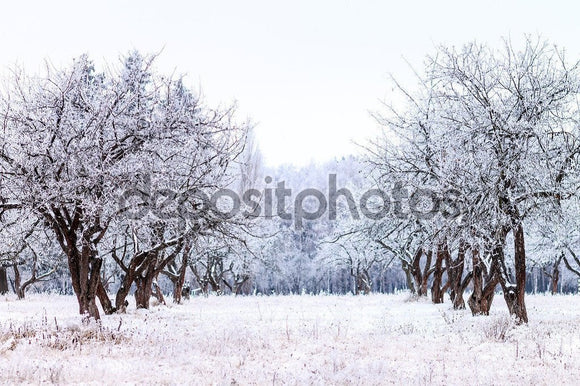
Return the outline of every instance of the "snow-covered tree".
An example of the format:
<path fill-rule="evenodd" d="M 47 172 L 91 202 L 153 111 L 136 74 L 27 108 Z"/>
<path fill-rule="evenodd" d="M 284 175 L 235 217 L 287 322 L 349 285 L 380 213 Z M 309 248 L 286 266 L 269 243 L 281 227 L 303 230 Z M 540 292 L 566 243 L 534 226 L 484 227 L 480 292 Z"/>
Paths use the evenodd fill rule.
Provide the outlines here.
<path fill-rule="evenodd" d="M 2 139 L 0 155 L 4 208 L 12 207 L 27 208 L 40 216 L 53 232 L 56 240 L 67 257 L 73 287 L 79 303 L 79 312 L 96 318 L 100 316 L 94 299 L 102 286 L 99 275 L 102 262 L 99 247 L 113 221 L 117 221 L 133 207 L 119 205 L 119 197 L 131 202 L 135 192 L 145 187 L 151 189 L 140 193 L 150 204 L 153 199 L 147 195 L 172 189 L 179 193 L 220 187 L 227 165 L 243 148 L 246 126 L 232 123 L 232 109 L 214 110 L 204 107 L 196 96 L 185 87 L 181 78 L 176 80 L 158 75 L 152 69 L 154 57 L 145 57 L 135 52 L 125 56 L 120 67 L 100 73 L 86 56 L 80 57 L 69 68 L 57 69 L 49 66 L 43 76 L 31 76 L 16 70 L 2 99 Z M 149 233 L 145 226 L 146 220 L 140 219 L 142 241 L 133 245 L 134 254 L 151 256 L 159 253 L 168 244 L 175 245 L 181 243 L 186 233 L 212 226 L 210 218 L 189 209 L 187 221 L 178 226 L 179 234 L 173 233 L 164 225 L 162 233 L 158 227 Z M 152 205 L 137 208 L 137 212 L 150 210 Z M 112 310 L 110 304 L 103 304 L 104 310 Z M 104 296 L 100 301 L 111 303 Z"/>
<path fill-rule="evenodd" d="M 385 175 L 403 181 L 408 186 L 436 191 L 444 204 L 447 192 L 453 190 L 459 193 L 464 213 L 454 221 L 431 223 L 434 245 L 444 240 L 459 240 L 483 250 L 480 257 L 489 260 L 490 269 L 501 285 L 508 308 L 522 323 L 528 320 L 524 301 L 526 268 L 526 256 L 524 224 L 532 213 L 551 207 L 561 199 L 575 193 L 576 187 L 570 175 L 578 158 L 578 66 L 568 64 L 562 51 L 539 40 L 527 39 L 522 50 L 517 50 L 509 43 L 500 51 L 475 43 L 456 49 L 441 47 L 434 56 L 428 57 L 425 75 L 421 77 L 418 92 L 403 91 L 409 102 L 407 110 L 394 108 L 380 120 L 396 138 L 396 146 L 379 145 L 374 161 Z M 513 261 L 515 277 L 507 267 L 506 242 L 513 241 Z"/>

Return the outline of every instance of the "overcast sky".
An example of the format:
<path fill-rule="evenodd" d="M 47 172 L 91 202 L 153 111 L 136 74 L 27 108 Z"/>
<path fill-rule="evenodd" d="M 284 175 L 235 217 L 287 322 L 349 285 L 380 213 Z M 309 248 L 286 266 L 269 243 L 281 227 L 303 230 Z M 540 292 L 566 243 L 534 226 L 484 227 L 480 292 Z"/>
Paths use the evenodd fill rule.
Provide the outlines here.
<path fill-rule="evenodd" d="M 157 66 L 160 70 L 186 73 L 191 86 L 201 89 L 209 104 L 237 101 L 241 118 L 250 117 L 256 124 L 257 136 L 267 164 L 272 166 L 283 163 L 305 164 L 313 160 L 320 161 L 358 151 L 352 141 L 363 142 L 366 137 L 377 135 L 377 126 L 368 111 L 380 109 L 379 99 L 389 98 L 389 72 L 408 84 L 412 78 L 407 62 L 420 69 L 424 56 L 440 43 L 459 45 L 474 39 L 499 46 L 502 36 L 510 36 L 515 40 L 525 33 L 538 34 L 568 49 L 569 56 L 575 58 L 580 52 L 580 8 L 575 2 L 509 1 L 439 1 L 405 2 L 336 0 L 314 1 L 272 1 L 210 0 L 204 1 L 96 1 L 91 4 L 78 1 L 15 1 L 3 4 L 0 23 L 1 68 L 18 63 L 34 71 L 39 69 L 47 57 L 56 65 L 69 64 L 72 58 L 86 52 L 98 61 L 113 61 L 132 48 L 147 53 L 164 49 Z"/>

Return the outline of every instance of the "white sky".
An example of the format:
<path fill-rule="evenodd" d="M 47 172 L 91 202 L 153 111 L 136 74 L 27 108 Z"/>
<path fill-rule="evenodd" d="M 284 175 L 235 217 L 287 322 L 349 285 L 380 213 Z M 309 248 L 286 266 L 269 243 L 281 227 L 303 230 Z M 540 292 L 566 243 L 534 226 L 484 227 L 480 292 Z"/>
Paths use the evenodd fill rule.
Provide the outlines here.
<path fill-rule="evenodd" d="M 388 98 L 390 72 L 407 84 L 412 77 L 405 59 L 419 69 L 424 56 L 440 43 L 460 45 L 474 39 L 500 45 L 502 36 L 520 37 L 525 33 L 538 34 L 568 49 L 571 58 L 580 54 L 580 7 L 575 2 L 507 1 L 360 1 L 348 0 L 273 1 L 210 0 L 204 1 L 95 1 L 90 4 L 78 1 L 15 1 L 2 4 L 0 20 L 0 66 L 3 70 L 17 62 L 33 70 L 40 68 L 47 57 L 56 65 L 68 64 L 73 57 L 86 53 L 96 60 L 113 62 L 123 53 L 135 48 L 145 53 L 164 51 L 158 62 L 158 69 L 188 74 L 191 85 L 202 90 L 209 103 L 238 101 L 241 117 L 250 117 L 257 124 L 256 133 L 267 164 L 271 166 L 283 163 L 305 164 L 312 160 L 319 161 L 358 151 L 352 140 L 363 142 L 365 138 L 376 135 L 377 126 L 367 111 L 380 108 L 379 99 Z"/>

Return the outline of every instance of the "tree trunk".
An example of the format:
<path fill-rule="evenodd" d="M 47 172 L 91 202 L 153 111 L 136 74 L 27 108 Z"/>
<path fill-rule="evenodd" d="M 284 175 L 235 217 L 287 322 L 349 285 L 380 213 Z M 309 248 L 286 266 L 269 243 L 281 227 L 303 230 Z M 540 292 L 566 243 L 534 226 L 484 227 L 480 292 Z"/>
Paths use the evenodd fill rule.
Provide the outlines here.
<path fill-rule="evenodd" d="M 472 253 L 473 269 L 472 274 L 473 288 L 473 292 L 468 300 L 468 304 L 473 315 L 488 315 L 494 298 L 495 290 L 499 280 L 496 272 L 492 267 L 492 272 L 490 272 L 484 285 L 484 271 L 485 267 L 480 258 L 479 251 L 477 248 L 472 248 Z"/>
<path fill-rule="evenodd" d="M 472 273 L 470 272 L 464 279 L 462 283 L 460 283 L 459 287 L 455 289 L 455 292 L 453 300 L 453 308 L 456 310 L 462 310 L 466 308 L 465 303 L 463 296 L 465 290 L 469 284 L 472 278 Z"/>
<path fill-rule="evenodd" d="M 158 257 L 158 253 L 148 253 L 148 257 L 144 263 L 146 266 L 135 277 L 136 290 L 135 291 L 136 309 L 140 308 L 149 309 L 149 304 L 153 291 L 153 283 L 156 277 L 157 273 L 155 269 Z"/>
<path fill-rule="evenodd" d="M 418 248 L 415 254 L 411 263 L 412 267 L 411 273 L 416 285 L 417 291 L 417 296 L 427 296 L 428 290 L 428 281 L 431 271 L 430 272 L 432 256 L 432 251 L 424 252 L 422 248 Z M 425 253 L 426 257 L 426 261 L 424 269 L 422 271 L 420 264 L 421 258 Z"/>
<path fill-rule="evenodd" d="M 483 276 L 482 263 L 479 256 L 479 250 L 476 248 L 472 248 L 472 254 L 473 276 L 472 274 L 473 290 L 471 295 L 468 300 L 468 304 L 470 308 L 473 315 L 478 315 L 483 314 L 481 304 L 482 300 L 483 288 Z"/>
<path fill-rule="evenodd" d="M 427 296 L 427 288 L 423 286 L 423 273 L 420 266 L 420 261 L 422 256 L 424 252 L 422 248 L 418 248 L 411 262 L 411 275 L 413 278 L 415 284 L 416 292 L 416 296 Z"/>
<path fill-rule="evenodd" d="M 97 295 L 99 299 L 104 312 L 106 315 L 110 315 L 114 313 L 117 309 L 113 306 L 109 297 L 106 290 L 103 285 L 102 281 L 99 278 L 99 281 L 97 289 Z"/>
<path fill-rule="evenodd" d="M 105 230 L 100 224 L 99 218 L 85 219 L 82 207 L 77 202 L 71 214 L 65 207 L 59 208 L 53 207 L 49 208 L 40 208 L 41 213 L 53 229 L 56 239 L 67 257 L 72 286 L 78 302 L 80 314 L 100 320 L 100 315 L 96 303 L 96 296 L 98 284 L 100 280 L 100 271 L 102 264 L 102 259 L 97 256 L 96 246 L 104 234 Z M 80 232 L 81 236 L 80 247 L 78 236 Z"/>
<path fill-rule="evenodd" d="M 172 280 L 173 286 L 173 302 L 177 304 L 181 304 L 182 300 L 184 284 L 185 284 L 185 276 L 187 265 L 184 264 L 180 269 L 177 278 L 174 280 Z"/>
<path fill-rule="evenodd" d="M 14 280 L 14 287 L 15 293 L 16 293 L 19 300 L 25 299 L 26 287 L 26 286 L 22 284 L 22 280 L 20 272 L 17 264 L 13 264 Z"/>
<path fill-rule="evenodd" d="M 135 299 L 137 308 L 149 309 L 149 301 L 153 293 L 153 285 L 154 281 L 167 265 L 182 249 L 182 244 L 179 244 L 171 254 L 165 259 L 158 260 L 162 249 L 169 246 L 164 244 L 163 248 L 140 252 L 134 255 L 126 267 L 119 258 L 115 259 L 119 264 L 125 273 L 122 283 L 117 293 L 115 302 L 116 306 L 119 311 L 124 311 L 126 306 L 126 298 L 130 291 L 132 283 L 136 284 Z"/>
<path fill-rule="evenodd" d="M 504 271 L 501 282 L 505 300 L 509 310 L 510 314 L 515 316 L 518 324 L 527 323 L 528 319 L 525 303 L 526 262 L 524 233 L 522 224 L 520 222 L 513 231 L 514 235 L 514 252 L 515 272 L 516 276 L 514 284 L 510 282 L 505 271 L 505 266 L 503 267 Z"/>
<path fill-rule="evenodd" d="M 489 315 L 490 310 L 493 300 L 495 293 L 495 289 L 499 281 L 495 275 L 486 285 L 482 293 L 481 305 L 481 314 L 485 315 Z"/>
<path fill-rule="evenodd" d="M 457 259 L 453 260 L 448 250 L 445 256 L 447 274 L 450 291 L 450 298 L 453 303 L 454 310 L 465 309 L 465 302 L 463 298 L 463 294 L 472 277 L 472 274 L 468 274 L 465 279 L 462 278 L 463 274 L 465 255 L 467 247 L 466 243 L 464 241 L 460 241 L 457 257 Z"/>
<path fill-rule="evenodd" d="M 126 312 L 127 303 L 126 299 L 129 294 L 132 284 L 134 280 L 133 276 L 129 273 L 126 273 L 121 280 L 121 284 L 116 294 L 115 299 L 115 307 L 118 312 Z"/>
<path fill-rule="evenodd" d="M 71 276 L 72 285 L 79 304 L 79 313 L 98 320 L 100 316 L 98 308 L 96 304 L 96 296 L 99 280 L 100 282 L 100 270 L 102 263 L 102 259 L 94 257 L 92 252 L 88 246 L 84 246 L 80 252 L 75 248 L 71 248 L 68 252 L 68 259 L 69 269 Z"/>
<path fill-rule="evenodd" d="M 355 276 L 356 284 L 356 293 L 354 294 L 358 295 L 362 293 L 366 295 L 370 293 L 371 287 L 370 278 L 366 270 L 357 268 L 356 277 Z"/>
<path fill-rule="evenodd" d="M 410 290 L 411 294 L 416 295 L 417 295 L 417 291 L 415 286 L 413 282 L 412 270 L 412 266 L 409 265 L 408 262 L 402 259 L 402 268 L 405 274 L 406 281 L 408 289 Z"/>
<path fill-rule="evenodd" d="M 35 253 L 34 255 L 30 278 L 23 283 L 22 282 L 22 278 L 17 264 L 13 264 L 14 277 L 15 277 L 13 285 L 15 292 L 20 300 L 25 298 L 26 289 L 31 285 L 37 282 L 45 279 L 51 275 L 56 271 L 56 267 L 49 271 L 37 276 L 37 256 Z"/>
<path fill-rule="evenodd" d="M 158 274 L 154 279 L 152 283 L 152 295 L 158 300 L 160 304 L 166 305 L 166 302 L 163 294 L 159 285 L 158 284 L 157 279 L 158 281 Z"/>
<path fill-rule="evenodd" d="M 420 289 L 420 296 L 427 296 L 428 282 L 431 271 L 430 268 L 431 268 L 432 256 L 433 254 L 431 250 L 430 250 L 426 252 L 426 261 L 422 276 L 422 279 Z"/>
<path fill-rule="evenodd" d="M 24 299 L 25 297 L 25 291 L 22 290 L 21 285 L 21 277 L 19 269 L 17 264 L 13 264 L 14 280 L 14 290 L 17 295 L 18 299 Z"/>
<path fill-rule="evenodd" d="M 191 248 L 191 243 L 188 241 L 186 241 L 182 255 L 182 262 L 175 280 L 172 280 L 173 284 L 173 302 L 179 304 L 181 303 L 183 294 L 183 289 L 185 281 L 185 277 L 188 264 L 189 255 Z"/>
<path fill-rule="evenodd" d="M 153 277 L 150 275 L 138 275 L 135 279 L 136 288 L 134 296 L 135 296 L 136 306 L 137 309 L 149 309 L 149 304 L 152 293 Z"/>
<path fill-rule="evenodd" d="M 7 293 L 9 289 L 7 276 L 6 267 L 0 267 L 0 294 L 3 295 Z"/>
<path fill-rule="evenodd" d="M 559 273 L 560 273 L 559 270 L 558 266 L 555 265 L 553 269 L 551 281 L 551 294 L 554 295 L 558 293 Z"/>
<path fill-rule="evenodd" d="M 552 274 L 550 275 L 551 281 L 551 294 L 554 295 L 558 293 L 558 287 L 560 275 L 560 272 L 559 267 L 562 259 L 562 255 L 555 260 L 555 261 L 553 265 Z"/>
<path fill-rule="evenodd" d="M 234 291 L 233 291 L 235 295 L 247 295 L 251 293 L 251 287 L 252 287 L 250 275 L 245 274 L 241 274 L 243 275 L 240 275 L 234 279 Z"/>
<path fill-rule="evenodd" d="M 433 279 L 431 293 L 432 298 L 432 302 L 436 304 L 443 303 L 444 292 L 441 287 L 442 282 L 442 278 L 444 270 L 442 268 L 442 264 L 445 257 L 446 249 L 443 244 L 438 244 L 437 250 L 434 270 L 433 271 Z"/>

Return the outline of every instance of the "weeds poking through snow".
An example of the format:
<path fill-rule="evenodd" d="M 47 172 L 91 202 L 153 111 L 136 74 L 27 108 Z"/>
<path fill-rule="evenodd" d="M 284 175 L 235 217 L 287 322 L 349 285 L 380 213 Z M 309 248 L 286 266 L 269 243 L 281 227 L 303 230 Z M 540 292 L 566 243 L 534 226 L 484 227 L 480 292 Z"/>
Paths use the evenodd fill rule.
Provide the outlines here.
<path fill-rule="evenodd" d="M 514 318 L 507 314 L 500 314 L 502 315 L 492 316 L 488 317 L 487 323 L 483 323 L 483 334 L 487 339 L 492 340 L 499 342 L 504 342 L 508 339 L 510 330 L 513 330 L 516 325 Z"/>
<path fill-rule="evenodd" d="M 14 350 L 18 344 L 22 343 L 35 344 L 41 347 L 64 350 L 76 349 L 83 345 L 90 343 L 94 343 L 119 344 L 128 340 L 126 336 L 120 332 L 120 327 L 115 331 L 93 320 L 81 326 L 72 324 L 64 328 L 60 328 L 56 316 L 54 319 L 54 326 L 48 326 L 46 313 L 44 313 L 40 323 L 23 322 L 19 325 L 15 325 L 10 321 L 7 327 L 0 326 L 0 353 L 10 350 Z"/>

